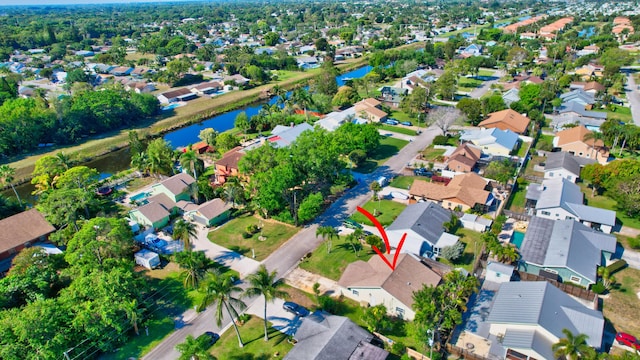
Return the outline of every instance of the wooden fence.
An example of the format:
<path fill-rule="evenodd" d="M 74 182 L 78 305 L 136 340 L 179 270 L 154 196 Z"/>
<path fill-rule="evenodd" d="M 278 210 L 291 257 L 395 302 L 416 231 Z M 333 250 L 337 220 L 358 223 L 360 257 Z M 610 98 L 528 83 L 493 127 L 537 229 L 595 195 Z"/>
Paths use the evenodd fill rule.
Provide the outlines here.
<path fill-rule="evenodd" d="M 408 356 L 413 359 L 418 360 L 431 360 L 431 358 L 417 351 L 407 347 L 406 350 Z M 379 333 L 375 332 L 373 332 L 373 334 L 384 342 L 389 346 L 393 345 L 395 341 Z"/>
<path fill-rule="evenodd" d="M 529 215 L 525 213 L 520 212 L 516 212 L 509 210 L 504 209 L 506 210 L 503 210 L 503 214 L 508 217 L 510 217 L 520 221 L 530 221 L 530 220 L 532 216 Z"/>
<path fill-rule="evenodd" d="M 469 351 L 469 350 L 447 343 L 446 348 L 449 353 L 459 357 L 461 357 L 468 360 L 486 360 L 488 359 L 484 357 Z"/>
<path fill-rule="evenodd" d="M 521 281 L 546 281 L 552 284 L 564 292 L 573 296 L 592 302 L 595 310 L 598 306 L 598 295 L 591 291 L 580 287 L 550 279 L 537 275 L 524 272 L 517 272 L 519 275 Z"/>

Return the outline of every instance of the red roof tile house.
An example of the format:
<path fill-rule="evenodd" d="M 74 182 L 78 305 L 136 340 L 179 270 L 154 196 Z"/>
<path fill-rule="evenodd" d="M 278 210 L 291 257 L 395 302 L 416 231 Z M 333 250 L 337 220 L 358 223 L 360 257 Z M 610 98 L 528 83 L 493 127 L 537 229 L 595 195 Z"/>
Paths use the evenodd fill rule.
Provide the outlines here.
<path fill-rule="evenodd" d="M 47 240 L 48 235 L 56 230 L 44 217 L 37 209 L 31 209 L 1 220 L 0 221 L 0 261 L 8 258 L 36 242 Z"/>
<path fill-rule="evenodd" d="M 238 164 L 240 160 L 245 154 L 242 147 L 238 146 L 224 154 L 221 159 L 217 160 L 215 163 L 215 174 L 214 185 L 222 185 L 227 181 L 228 177 L 235 176 L 239 176 Z"/>
<path fill-rule="evenodd" d="M 481 149 L 469 143 L 464 143 L 457 148 L 446 160 L 445 162 L 449 170 L 457 172 L 471 172 L 476 165 L 481 156 Z"/>
<path fill-rule="evenodd" d="M 491 113 L 488 118 L 478 124 L 479 127 L 490 128 L 497 128 L 503 130 L 510 130 L 518 134 L 526 134 L 530 123 L 530 120 L 525 116 L 511 109 L 507 109 L 500 111 Z"/>
<path fill-rule="evenodd" d="M 388 114 L 380 109 L 381 102 L 373 98 L 369 98 L 362 100 L 354 105 L 356 113 L 356 115 L 362 118 L 367 119 L 372 122 L 380 122 L 385 120 Z"/>
<path fill-rule="evenodd" d="M 589 139 L 585 140 L 585 136 L 592 132 L 582 125 L 558 132 L 554 138 L 553 143 L 554 147 L 560 148 L 561 150 L 582 158 L 593 159 L 602 164 L 606 164 L 608 162 L 609 152 L 602 140 Z"/>

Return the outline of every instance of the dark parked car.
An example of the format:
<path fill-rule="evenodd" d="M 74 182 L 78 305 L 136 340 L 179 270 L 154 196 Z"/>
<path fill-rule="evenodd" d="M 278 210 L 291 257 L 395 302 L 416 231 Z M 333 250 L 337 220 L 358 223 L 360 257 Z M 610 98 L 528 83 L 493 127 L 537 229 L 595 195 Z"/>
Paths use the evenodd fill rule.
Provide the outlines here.
<path fill-rule="evenodd" d="M 389 119 L 385 121 L 386 124 L 391 125 L 397 125 L 400 123 L 397 120 L 393 119 Z"/>
<path fill-rule="evenodd" d="M 211 346 L 213 345 L 219 340 L 220 336 L 219 334 L 212 332 L 208 331 L 198 337 L 200 338 L 204 337 L 208 338 L 208 345 Z"/>
<path fill-rule="evenodd" d="M 615 339 L 619 343 L 640 351 L 640 342 L 633 335 L 626 333 L 621 332 L 616 334 Z"/>
<path fill-rule="evenodd" d="M 283 309 L 298 316 L 303 317 L 307 316 L 311 312 L 304 307 L 296 303 L 292 302 L 285 302 L 283 305 Z"/>
<path fill-rule="evenodd" d="M 423 168 L 417 168 L 419 169 L 414 169 L 414 175 L 419 176 L 431 177 L 434 175 L 433 172 Z"/>
<path fill-rule="evenodd" d="M 407 126 L 412 126 L 412 123 L 409 121 L 404 121 L 399 124 L 401 124 Z"/>

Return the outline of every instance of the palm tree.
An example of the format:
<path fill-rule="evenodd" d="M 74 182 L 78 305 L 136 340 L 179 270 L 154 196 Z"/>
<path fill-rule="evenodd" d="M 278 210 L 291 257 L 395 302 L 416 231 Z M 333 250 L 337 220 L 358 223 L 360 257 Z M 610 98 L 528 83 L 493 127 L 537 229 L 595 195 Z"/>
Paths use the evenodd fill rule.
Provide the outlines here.
<path fill-rule="evenodd" d="M 583 141 L 592 149 L 596 151 L 594 160 L 598 160 L 598 155 L 601 149 L 604 148 L 604 135 L 600 132 L 594 131 L 584 134 Z"/>
<path fill-rule="evenodd" d="M 316 233 L 316 237 L 321 237 L 325 240 L 327 241 L 327 253 L 331 252 L 332 243 L 332 239 L 338 237 L 338 235 L 336 229 L 330 226 L 321 226 L 317 228 Z"/>
<path fill-rule="evenodd" d="M 218 273 L 209 273 L 209 277 L 201 284 L 200 290 L 204 295 L 200 304 L 200 309 L 214 303 L 216 307 L 215 316 L 217 325 L 221 327 L 223 318 L 223 308 L 226 309 L 234 327 L 239 343 L 239 347 L 243 347 L 244 345 L 237 326 L 234 319 L 239 315 L 236 308 L 242 310 L 246 308 L 246 304 L 238 298 L 232 295 L 243 290 L 239 287 L 234 285 L 230 276 L 224 276 Z"/>
<path fill-rule="evenodd" d="M 205 335 L 194 339 L 193 335 L 189 335 L 185 338 L 185 342 L 176 345 L 176 349 L 181 353 L 179 360 L 207 360 L 216 359 L 208 352 L 209 346 L 209 340 Z"/>
<path fill-rule="evenodd" d="M 349 234 L 345 237 L 345 241 L 350 244 L 357 258 L 358 257 L 359 257 L 358 247 L 360 246 L 360 241 L 358 237 L 355 233 L 355 232 Z"/>
<path fill-rule="evenodd" d="M 289 295 L 281 289 L 284 283 L 281 279 L 277 279 L 277 271 L 268 272 L 268 271 L 263 263 L 256 272 L 248 276 L 247 279 L 249 286 L 245 291 L 245 296 L 249 297 L 262 295 L 265 301 L 264 308 L 264 340 L 268 342 L 267 311 L 267 303 L 272 301 L 276 298 L 283 298 Z"/>
<path fill-rule="evenodd" d="M 182 167 L 192 171 L 193 175 L 194 175 L 194 179 L 197 179 L 197 175 L 196 168 L 199 159 L 196 152 L 189 147 L 185 152 L 181 154 L 180 159 L 180 163 Z"/>
<path fill-rule="evenodd" d="M 501 245 L 496 249 L 495 254 L 498 260 L 503 263 L 510 264 L 514 263 L 519 257 L 516 247 L 511 244 L 507 245 Z"/>
<path fill-rule="evenodd" d="M 15 195 L 19 202 L 20 206 L 22 206 L 22 201 L 13 184 L 15 173 L 15 169 L 6 164 L 0 166 L 0 183 L 4 188 L 8 183 L 11 187 Z"/>
<path fill-rule="evenodd" d="M 62 152 L 59 152 L 55 154 L 56 161 L 57 159 L 58 164 L 66 170 L 68 170 L 72 164 L 72 161 L 70 157 Z"/>
<path fill-rule="evenodd" d="M 292 99 L 295 104 L 304 110 L 305 117 L 307 122 L 309 120 L 307 111 L 309 106 L 313 105 L 313 100 L 310 93 L 303 87 L 298 87 L 293 91 L 292 95 Z"/>
<path fill-rule="evenodd" d="M 223 191 L 221 195 L 222 199 L 226 202 L 231 204 L 234 209 L 238 203 L 244 203 L 244 193 L 243 195 L 244 190 L 241 184 L 237 180 L 233 180 L 229 179 L 223 186 Z"/>
<path fill-rule="evenodd" d="M 199 283 L 204 277 L 208 269 L 211 268 L 211 262 L 205 255 L 203 251 L 192 252 L 190 251 L 182 251 L 174 254 L 174 259 L 181 269 L 183 269 L 182 275 L 184 276 L 184 287 L 193 289 L 198 288 Z"/>
<path fill-rule="evenodd" d="M 148 174 L 150 166 L 149 159 L 146 153 L 144 152 L 140 152 L 132 155 L 131 165 L 139 171 Z"/>
<path fill-rule="evenodd" d="M 562 331 L 566 338 L 561 338 L 557 343 L 552 345 L 552 350 L 554 351 L 554 355 L 558 358 L 565 358 L 569 360 L 574 360 L 584 358 L 589 358 L 594 355 L 594 350 L 587 343 L 588 336 L 585 334 L 574 335 L 571 331 L 565 328 Z"/>
<path fill-rule="evenodd" d="M 138 324 L 140 320 L 140 316 L 142 312 L 136 299 L 132 299 L 131 301 L 125 303 L 123 307 L 127 318 L 134 329 L 135 334 L 139 336 Z"/>
<path fill-rule="evenodd" d="M 195 224 L 191 222 L 187 221 L 183 219 L 180 219 L 175 222 L 173 230 L 173 236 L 172 236 L 174 240 L 182 240 L 185 251 L 191 251 L 191 238 L 197 238 L 197 228 Z"/>

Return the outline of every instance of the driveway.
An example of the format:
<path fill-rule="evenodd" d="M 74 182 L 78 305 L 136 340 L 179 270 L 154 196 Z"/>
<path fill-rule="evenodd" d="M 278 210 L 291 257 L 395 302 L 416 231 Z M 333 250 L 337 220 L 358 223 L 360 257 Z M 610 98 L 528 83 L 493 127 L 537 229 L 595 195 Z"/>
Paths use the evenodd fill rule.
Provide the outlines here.
<path fill-rule="evenodd" d="M 480 87 L 474 89 L 469 93 L 469 97 L 478 99 L 485 95 L 491 88 L 491 85 L 496 84 L 499 80 L 500 78 L 504 76 L 504 71 L 502 70 L 496 70 L 492 76 L 496 79 L 488 81 L 484 81 Z"/>
<path fill-rule="evenodd" d="M 302 319 L 299 317 L 283 309 L 284 300 L 276 297 L 273 301 L 268 303 L 267 310 L 267 320 L 272 323 L 272 327 L 277 330 L 288 335 L 293 335 L 299 327 Z M 259 296 L 245 312 L 256 316 L 262 319 L 264 316 L 264 297 Z"/>
<path fill-rule="evenodd" d="M 198 234 L 197 238 L 193 243 L 193 251 L 204 251 L 207 257 L 221 264 L 225 265 L 238 272 L 241 278 L 243 278 L 256 271 L 259 266 L 259 262 L 253 259 L 225 248 L 210 241 L 208 238 L 209 229 L 202 226 L 198 225 Z M 225 226 L 228 224 L 224 224 L 221 226 Z M 215 229 L 211 231 L 215 233 Z"/>
<path fill-rule="evenodd" d="M 367 202 L 371 197 L 371 193 L 368 187 L 371 181 L 381 176 L 391 177 L 401 172 L 408 163 L 423 149 L 431 143 L 434 137 L 440 133 L 440 129 L 432 126 L 416 137 L 397 154 L 392 157 L 374 172 L 357 176 L 360 181 L 358 185 L 348 190 L 312 223 L 306 226 L 262 262 L 269 271 L 277 271 L 279 277 L 283 277 L 298 266 L 299 261 L 303 256 L 312 251 L 322 243 L 322 239 L 316 238 L 315 233 L 318 226 L 337 226 L 360 206 Z M 176 360 L 180 355 L 175 349 L 176 345 L 183 342 L 187 335 L 198 336 L 206 331 L 223 332 L 230 326 L 230 320 L 225 316 L 221 327 L 215 326 L 214 313 L 215 309 L 211 307 L 196 316 L 182 327 L 172 333 L 141 359 L 150 360 Z M 252 272 L 260 264 L 253 260 L 233 253 L 210 242 L 206 237 L 206 231 L 199 227 L 198 238 L 194 243 L 194 250 L 204 250 L 209 258 L 218 258 L 222 255 L 232 268 L 240 272 L 242 277 Z M 270 304 L 269 308 L 274 308 L 274 320 L 282 321 L 279 326 L 286 328 L 286 320 L 277 318 L 282 317 L 276 311 L 280 306 Z M 262 308 L 263 305 L 255 305 L 259 298 L 244 299 L 249 309 Z M 261 316 L 262 311 L 255 310 L 257 316 Z M 246 288 L 246 284 L 241 284 L 241 288 Z"/>

